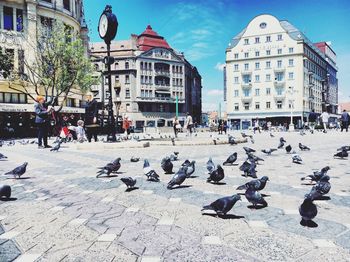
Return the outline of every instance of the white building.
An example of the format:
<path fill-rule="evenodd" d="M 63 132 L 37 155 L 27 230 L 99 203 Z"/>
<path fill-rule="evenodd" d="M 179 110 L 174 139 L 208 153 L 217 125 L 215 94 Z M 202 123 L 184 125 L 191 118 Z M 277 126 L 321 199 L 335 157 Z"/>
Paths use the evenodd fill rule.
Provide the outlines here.
<path fill-rule="evenodd" d="M 257 118 L 263 121 L 270 121 L 275 125 L 289 123 L 292 111 L 294 124 L 301 123 L 307 120 L 309 112 L 313 109 L 318 113 L 322 113 L 322 93 L 327 77 L 327 63 L 324 54 L 300 31 L 287 21 L 279 21 L 275 16 L 263 14 L 254 18 L 243 31 L 233 38 L 226 51 L 225 85 L 224 89 L 227 105 L 228 119 L 243 128 L 247 128 Z"/>

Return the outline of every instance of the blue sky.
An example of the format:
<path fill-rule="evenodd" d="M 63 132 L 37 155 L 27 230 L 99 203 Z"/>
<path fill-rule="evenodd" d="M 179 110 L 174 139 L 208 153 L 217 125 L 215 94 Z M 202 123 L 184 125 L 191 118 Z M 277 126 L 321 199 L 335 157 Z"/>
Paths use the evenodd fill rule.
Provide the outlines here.
<path fill-rule="evenodd" d="M 89 28 L 91 41 L 100 41 L 97 31 L 98 19 L 106 4 L 111 4 L 119 22 L 118 33 L 116 39 L 129 39 L 131 33 L 141 34 L 149 23 L 159 35 L 165 37 L 171 47 L 178 51 L 184 52 L 186 58 L 197 67 L 203 79 L 203 110 L 218 110 L 220 100 L 223 105 L 223 78 L 222 65 L 225 60 L 225 50 L 231 38 L 244 29 L 251 19 L 260 14 L 266 13 L 271 14 L 282 20 L 287 20 L 304 32 L 309 39 L 314 42 L 325 41 L 332 41 L 332 47 L 337 54 L 339 87 L 340 91 L 339 96 L 340 101 L 350 101 L 350 32 L 349 28 L 350 22 L 350 0 L 344 0 L 248 0 L 186 0 L 182 1 L 172 0 L 116 0 L 112 1 L 100 0 L 85 0 L 85 13 Z"/>

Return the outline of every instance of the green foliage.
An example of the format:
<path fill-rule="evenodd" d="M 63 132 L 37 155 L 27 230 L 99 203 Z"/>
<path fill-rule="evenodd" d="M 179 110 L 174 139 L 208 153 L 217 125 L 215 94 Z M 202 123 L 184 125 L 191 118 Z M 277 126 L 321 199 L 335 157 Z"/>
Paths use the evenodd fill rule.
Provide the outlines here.
<path fill-rule="evenodd" d="M 13 57 L 11 57 L 10 53 L 6 52 L 5 53 L 1 47 L 0 48 L 0 72 L 5 79 L 8 78 L 11 73 L 11 72 L 13 69 Z"/>

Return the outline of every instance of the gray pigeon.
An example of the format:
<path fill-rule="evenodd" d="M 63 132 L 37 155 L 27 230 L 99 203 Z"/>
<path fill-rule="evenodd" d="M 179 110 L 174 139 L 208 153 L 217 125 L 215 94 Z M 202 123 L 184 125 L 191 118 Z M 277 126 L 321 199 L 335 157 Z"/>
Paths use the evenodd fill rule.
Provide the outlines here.
<path fill-rule="evenodd" d="M 286 143 L 286 140 L 282 137 L 280 137 L 280 142 L 283 143 L 281 142 Z"/>
<path fill-rule="evenodd" d="M 190 164 L 191 162 L 187 159 L 180 165 L 182 166 L 186 166 Z"/>
<path fill-rule="evenodd" d="M 167 189 L 171 189 L 176 185 L 180 186 L 185 180 L 186 178 L 185 168 L 183 167 L 181 167 L 176 173 L 174 176 L 169 182 L 167 186 Z"/>
<path fill-rule="evenodd" d="M 159 176 L 155 171 L 155 170 L 151 168 L 148 160 L 146 158 L 144 161 L 143 171 L 147 178 L 147 181 L 157 182 L 161 181 L 159 180 Z"/>
<path fill-rule="evenodd" d="M 191 177 L 191 176 L 195 171 L 195 161 L 191 161 L 189 164 L 184 166 L 185 171 L 186 175 L 187 178 Z"/>
<path fill-rule="evenodd" d="M 270 137 L 275 137 L 271 132 L 270 133 Z"/>
<path fill-rule="evenodd" d="M 50 150 L 51 152 L 56 151 L 54 152 L 58 152 L 58 151 L 60 148 L 62 142 L 60 141 L 56 144 L 58 145 L 56 145 L 52 148 Z"/>
<path fill-rule="evenodd" d="M 207 163 L 206 167 L 209 173 L 211 173 L 215 168 L 215 164 L 213 162 L 211 157 L 210 157 Z"/>
<path fill-rule="evenodd" d="M 101 176 L 101 175 L 105 175 L 110 176 L 111 173 L 115 173 L 120 169 L 121 165 L 120 161 L 121 159 L 120 157 L 113 161 L 114 162 L 109 163 L 103 167 L 98 168 L 100 169 L 97 173 L 96 179 L 97 178 Z"/>
<path fill-rule="evenodd" d="M 338 147 L 337 151 L 350 151 L 350 146 L 343 146 L 339 148 Z"/>
<path fill-rule="evenodd" d="M 217 215 L 225 215 L 231 210 L 238 200 L 241 200 L 241 196 L 237 194 L 231 196 L 220 198 L 215 201 L 209 205 L 203 207 L 202 211 L 207 210 L 213 210 L 215 211 Z"/>
<path fill-rule="evenodd" d="M 175 138 L 171 138 L 172 145 L 175 146 Z"/>
<path fill-rule="evenodd" d="M 302 164 L 302 160 L 300 156 L 298 155 L 294 155 L 292 158 L 292 162 L 298 164 Z"/>
<path fill-rule="evenodd" d="M 337 152 L 335 155 L 334 153 L 334 157 L 342 159 L 345 158 L 347 158 L 349 154 L 348 153 L 346 150 L 341 150 L 343 151 Z"/>
<path fill-rule="evenodd" d="M 171 161 L 177 161 L 178 159 L 178 155 L 175 154 L 171 154 L 169 158 L 170 158 Z"/>
<path fill-rule="evenodd" d="M 248 157 L 248 158 L 251 162 L 253 161 L 258 163 L 259 165 L 258 161 L 263 161 L 265 160 L 257 156 L 252 153 L 247 153 Z"/>
<path fill-rule="evenodd" d="M 284 142 L 280 142 L 278 146 L 278 149 L 280 149 L 284 147 Z"/>
<path fill-rule="evenodd" d="M 248 201 L 253 204 L 254 207 L 261 205 L 263 207 L 269 206 L 268 205 L 267 203 L 259 192 L 251 188 L 248 188 L 245 192 L 245 196 Z"/>
<path fill-rule="evenodd" d="M 130 161 L 133 162 L 138 162 L 140 159 L 141 158 L 131 157 Z"/>
<path fill-rule="evenodd" d="M 313 181 L 317 182 L 320 181 L 323 176 L 327 174 L 328 170 L 330 170 L 330 168 L 331 167 L 327 166 L 323 168 L 319 171 L 314 171 L 312 175 L 309 175 L 305 177 L 301 178 L 301 180 L 303 180 L 310 179 L 308 180 Z"/>
<path fill-rule="evenodd" d="M 249 189 L 249 188 L 254 190 L 259 191 L 265 188 L 267 181 L 269 181 L 269 178 L 267 176 L 263 176 L 263 177 L 259 179 L 253 180 L 245 184 L 238 187 L 237 186 L 237 190 L 245 190 Z"/>
<path fill-rule="evenodd" d="M 28 164 L 28 162 L 24 162 L 24 164 L 21 164 L 23 165 L 17 167 L 11 171 L 10 171 L 4 174 L 7 175 L 13 175 L 15 179 L 17 175 L 19 179 L 26 171 L 26 168 Z"/>
<path fill-rule="evenodd" d="M 0 160 L 2 159 L 6 159 L 8 158 L 4 155 L 0 153 Z"/>
<path fill-rule="evenodd" d="M 217 168 L 211 172 L 209 177 L 207 178 L 207 182 L 212 182 L 217 183 L 223 179 L 224 177 L 224 172 L 223 168 L 219 165 L 217 165 Z"/>
<path fill-rule="evenodd" d="M 7 198 L 7 199 L 11 197 L 11 187 L 8 185 L 0 185 L 0 199 L 4 197 Z"/>
<path fill-rule="evenodd" d="M 313 186 L 309 194 L 308 194 L 311 199 L 314 200 L 318 199 L 329 192 L 331 188 L 331 186 L 330 181 L 329 183 L 330 178 L 328 175 L 324 175 L 317 183 L 315 186 Z M 306 196 L 307 198 L 307 195 Z"/>
<path fill-rule="evenodd" d="M 262 152 L 268 155 L 271 155 L 272 151 L 273 152 L 278 150 L 274 148 L 267 148 L 269 149 L 265 149 L 261 150 Z"/>
<path fill-rule="evenodd" d="M 127 187 L 128 188 L 134 188 L 134 187 L 136 183 L 136 179 L 134 179 L 131 177 L 125 177 L 120 179 Z"/>
<path fill-rule="evenodd" d="M 243 148 L 247 154 L 250 153 L 256 152 L 257 151 L 253 149 L 248 147 L 243 147 Z"/>
<path fill-rule="evenodd" d="M 162 159 L 161 164 L 162 169 L 165 171 L 165 174 L 171 174 L 173 173 L 172 168 L 173 170 L 173 164 L 170 159 L 169 157 L 166 157 Z"/>
<path fill-rule="evenodd" d="M 310 148 L 305 145 L 304 145 L 301 143 L 299 143 L 299 148 L 303 151 L 310 151 Z"/>
<path fill-rule="evenodd" d="M 316 217 L 317 213 L 317 208 L 310 196 L 307 196 L 299 208 L 299 212 L 302 218 L 300 222 L 301 225 L 304 226 L 310 226 L 312 219 L 314 219 Z"/>
<path fill-rule="evenodd" d="M 291 145 L 289 145 L 285 147 L 286 152 L 289 153 L 290 153 L 292 149 Z"/>
<path fill-rule="evenodd" d="M 237 159 L 237 152 L 234 152 L 233 154 L 229 156 L 223 164 L 224 165 L 232 165 Z"/>
<path fill-rule="evenodd" d="M 256 164 L 253 160 L 252 162 L 245 161 L 239 168 L 239 170 L 243 171 L 245 176 L 249 176 L 253 178 L 257 178 L 256 173 Z"/>
<path fill-rule="evenodd" d="M 237 144 L 234 137 L 233 136 L 229 136 L 228 139 L 229 144 L 232 145 Z"/>

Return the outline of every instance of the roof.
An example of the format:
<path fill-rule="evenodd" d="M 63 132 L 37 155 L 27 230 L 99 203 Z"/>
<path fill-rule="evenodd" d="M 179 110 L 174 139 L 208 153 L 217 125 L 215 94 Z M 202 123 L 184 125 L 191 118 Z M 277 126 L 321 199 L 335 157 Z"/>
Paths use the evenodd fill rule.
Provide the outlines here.
<path fill-rule="evenodd" d="M 142 34 L 138 36 L 137 45 L 138 43 L 139 50 L 143 51 L 147 51 L 155 47 L 160 47 L 170 49 L 172 49 L 164 38 L 165 37 L 160 36 L 154 31 L 150 25 L 148 25 L 146 29 Z"/>

